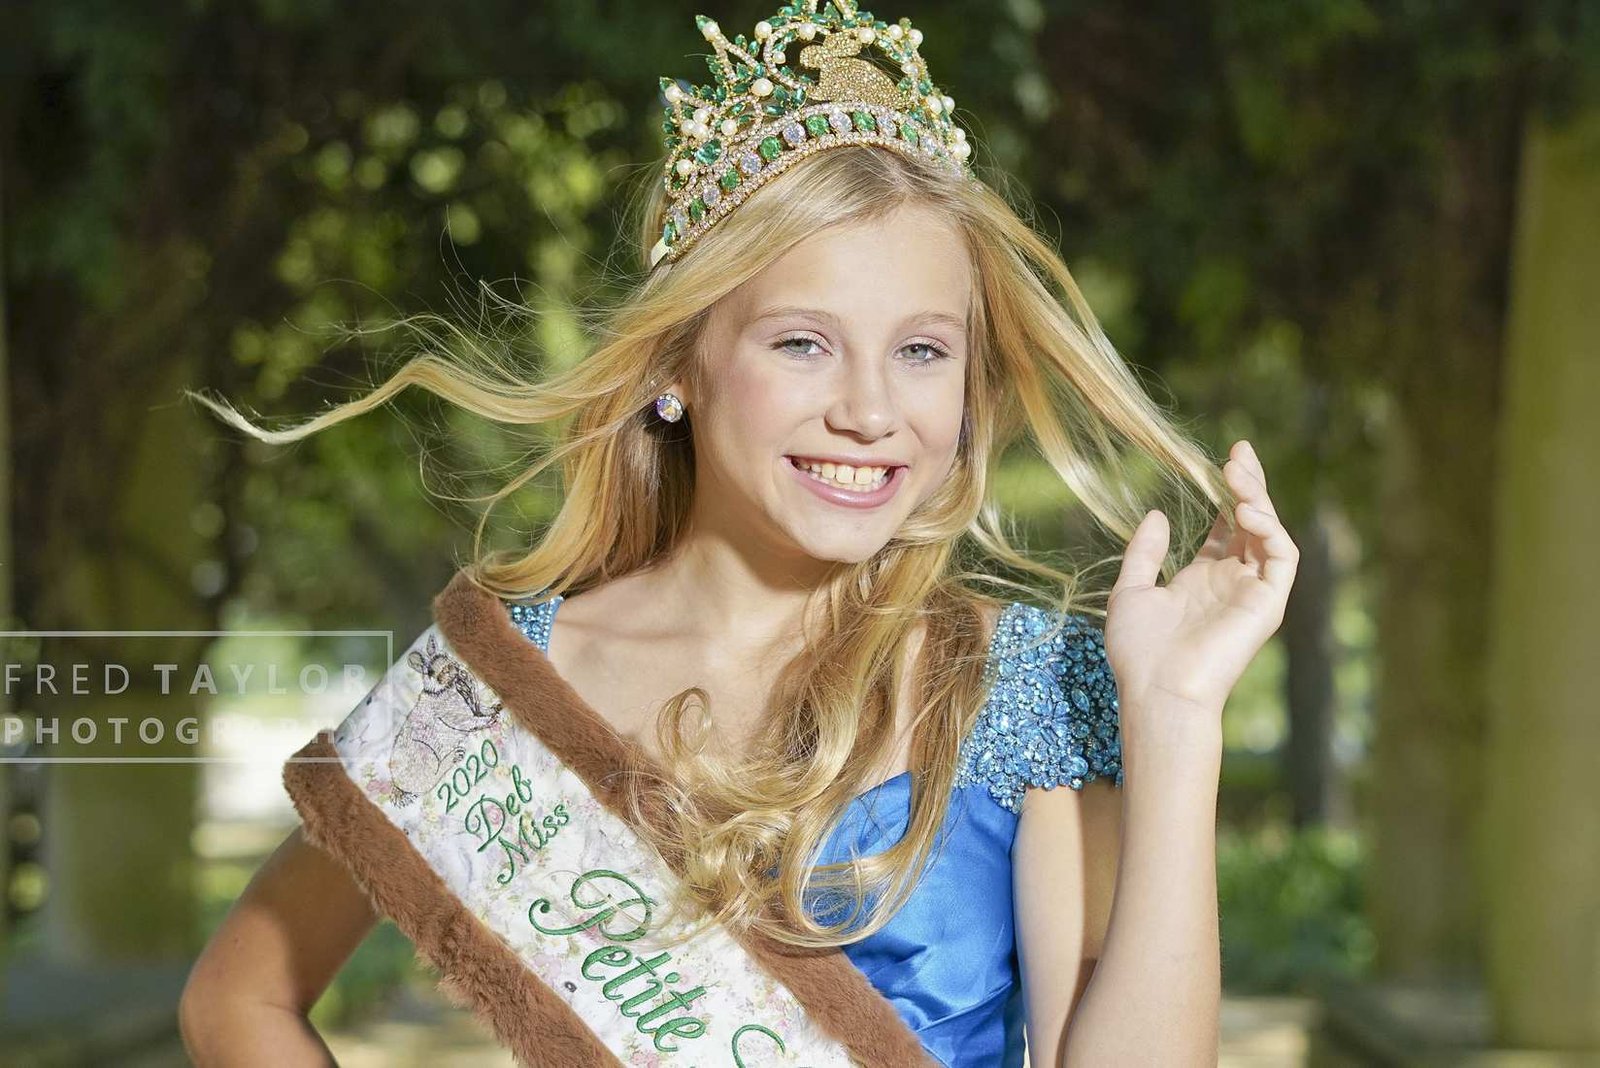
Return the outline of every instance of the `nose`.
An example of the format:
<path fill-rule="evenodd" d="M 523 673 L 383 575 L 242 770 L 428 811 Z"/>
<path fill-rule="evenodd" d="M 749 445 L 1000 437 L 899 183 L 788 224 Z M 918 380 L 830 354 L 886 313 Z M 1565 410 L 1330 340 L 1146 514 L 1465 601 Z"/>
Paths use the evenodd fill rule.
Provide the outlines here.
<path fill-rule="evenodd" d="M 898 423 L 899 417 L 893 386 L 883 362 L 872 358 L 855 357 L 843 360 L 835 382 L 833 397 L 825 412 L 825 421 L 830 429 L 871 441 L 890 433 Z"/>

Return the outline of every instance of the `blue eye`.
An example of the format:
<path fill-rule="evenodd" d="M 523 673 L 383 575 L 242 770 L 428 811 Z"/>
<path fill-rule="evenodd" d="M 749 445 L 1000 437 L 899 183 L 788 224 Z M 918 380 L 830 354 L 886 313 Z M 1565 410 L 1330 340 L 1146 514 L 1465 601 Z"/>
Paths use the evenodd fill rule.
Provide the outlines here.
<path fill-rule="evenodd" d="M 912 364 L 931 364 L 951 357 L 951 353 L 939 345 L 929 342 L 914 342 L 903 347 L 902 351 L 917 349 L 926 350 L 926 354 L 909 360 Z M 784 338 L 774 344 L 774 348 L 799 357 L 810 357 L 817 354 L 799 352 L 789 346 L 799 344 L 820 345 L 815 339 L 805 335 L 797 335 L 792 337 Z"/>
<path fill-rule="evenodd" d="M 798 343 L 817 345 L 816 340 L 808 336 L 798 335 L 793 337 L 785 338 L 776 343 L 774 347 L 792 355 L 808 357 L 814 355 L 813 353 L 800 353 L 788 348 L 790 345 Z"/>
<path fill-rule="evenodd" d="M 910 362 L 921 364 L 930 364 L 950 357 L 951 354 L 940 346 L 926 342 L 914 342 L 904 347 L 908 349 L 923 349 L 928 350 L 929 355 L 919 359 L 915 359 Z"/>

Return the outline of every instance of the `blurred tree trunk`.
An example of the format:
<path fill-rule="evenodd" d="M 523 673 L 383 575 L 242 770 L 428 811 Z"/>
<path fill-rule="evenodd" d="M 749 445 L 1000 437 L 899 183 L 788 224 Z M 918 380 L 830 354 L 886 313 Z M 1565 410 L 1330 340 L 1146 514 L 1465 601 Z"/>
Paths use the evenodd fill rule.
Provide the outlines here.
<path fill-rule="evenodd" d="M 1475 979 L 1480 975 L 1483 912 L 1474 853 L 1485 777 L 1493 772 L 1484 747 L 1493 486 L 1511 219 L 1522 103 L 1510 76 L 1502 92 L 1481 107 L 1457 109 L 1441 128 L 1432 204 L 1423 206 L 1394 232 L 1400 264 L 1397 325 L 1387 344 L 1395 401 L 1386 423 L 1376 528 L 1381 581 L 1377 597 L 1379 648 L 1369 830 L 1373 849 L 1370 897 L 1380 975 L 1403 980 Z"/>
<path fill-rule="evenodd" d="M 133 189 L 106 212 L 118 237 L 118 263 L 100 273 L 34 270 L 14 318 L 16 412 L 17 497 L 34 505 L 16 516 L 18 543 L 29 546 L 17 580 L 17 600 L 33 628 L 69 630 L 210 630 L 233 576 L 215 579 L 217 551 L 204 510 L 214 496 L 218 425 L 179 395 L 180 387 L 212 384 L 213 362 L 227 359 L 226 324 L 255 311 L 234 286 L 271 289 L 270 251 L 281 248 L 284 218 L 252 214 L 255 173 L 247 150 L 256 129 L 240 120 L 241 94 L 241 70 L 229 47 L 245 47 L 247 19 L 221 16 L 166 32 L 146 21 L 124 47 L 129 53 L 171 46 L 174 56 L 160 59 L 183 92 L 137 97 L 155 137 L 116 142 L 103 131 L 86 143 Z M 67 962 L 103 967 L 111 960 L 177 960 L 193 952 L 199 931 L 192 841 L 199 776 L 192 763 L 51 764 L 43 804 L 43 859 L 50 881 L 42 913 L 47 951 Z M 94 643 L 77 636 L 56 648 L 92 663 L 127 662 L 135 684 L 121 697 L 40 701 L 40 714 L 61 719 L 58 754 L 192 758 L 197 748 L 174 737 L 174 726 L 197 710 L 180 669 L 181 692 L 135 692 L 151 656 L 192 667 L 210 642 L 205 638 Z M 23 106 L 37 140 L 56 118 L 48 89 L 73 83 L 60 56 L 37 49 Z M 65 147 L 56 156 L 40 153 L 28 179 L 35 215 L 44 214 L 49 183 L 84 163 Z M 163 726 L 161 744 L 109 742 L 108 715 L 151 717 Z M 94 718 L 102 728 L 93 746 L 73 742 L 68 725 L 78 717 Z M 99 113 L 88 107 L 66 114 L 77 122 Z M 49 143 L 74 146 L 72 139 L 55 130 Z M 91 89 L 74 87 L 63 95 L 92 97 Z"/>
<path fill-rule="evenodd" d="M 190 674 L 212 639 L 174 637 L 93 643 L 77 638 L 60 647 L 67 659 L 100 662 L 126 663 L 133 681 L 125 693 L 110 697 L 66 695 L 39 705 L 42 713 L 61 722 L 60 753 L 107 758 L 109 763 L 58 764 L 50 767 L 45 808 L 45 858 L 52 884 L 43 912 L 52 955 L 78 965 L 103 967 L 109 961 L 179 960 L 193 953 L 198 929 L 192 840 L 199 777 L 195 763 L 117 763 L 123 757 L 190 758 L 198 750 L 178 737 L 179 720 L 197 714 L 197 699 L 188 692 Z M 116 397 L 106 419 L 127 428 L 116 494 L 105 503 L 104 533 L 111 541 L 101 552 L 84 547 L 59 562 L 58 589 L 71 592 L 56 604 L 52 627 L 86 630 L 209 630 L 204 603 L 194 595 L 189 575 L 206 548 L 190 522 L 206 488 L 198 440 L 203 430 L 191 406 L 174 402 L 179 386 L 195 381 L 189 360 L 175 360 L 146 380 L 145 388 Z M 81 717 L 99 723 L 97 739 L 87 746 L 70 740 L 68 724 Z M 150 677 L 152 661 L 178 664 L 168 693 L 156 692 Z M 134 740 L 140 719 L 161 723 L 160 742 Z M 122 745 L 114 744 L 107 723 L 110 716 L 132 717 Z M 65 478 L 89 478 L 90 472 L 66 468 Z"/>
<path fill-rule="evenodd" d="M 1593 820 L 1600 807 L 1600 656 L 1600 571 L 1593 558 L 1600 534 L 1600 317 L 1600 107 L 1555 125 L 1533 117 L 1528 126 L 1519 198 L 1500 472 L 1495 497 L 1496 543 L 1488 745 L 1495 764 L 1483 782 L 1487 806 L 1482 880 L 1490 907 L 1486 943 L 1488 981 L 1500 1046 L 1600 1051 L 1600 841 Z"/>
<path fill-rule="evenodd" d="M 1333 779 L 1332 756 L 1333 671 L 1334 655 L 1331 621 L 1336 576 L 1327 524 L 1322 509 L 1327 506 L 1314 501 L 1306 522 L 1296 527 L 1294 536 L 1302 554 L 1294 586 L 1286 608 L 1282 637 L 1287 649 L 1287 686 L 1288 730 L 1284 751 L 1283 771 L 1290 799 L 1293 826 L 1300 828 L 1326 823 Z"/>
<path fill-rule="evenodd" d="M 29 355 L 16 376 L 30 403 L 19 404 L 14 454 L 28 458 L 17 467 L 21 498 L 37 503 L 26 515 L 23 607 L 31 628 L 63 631 L 202 630 L 215 628 L 209 604 L 194 594 L 193 575 L 210 548 L 195 526 L 196 507 L 206 499 L 209 429 L 177 391 L 199 379 L 187 328 L 206 293 L 184 269 L 188 246 L 156 231 L 141 247 L 140 272 L 128 278 L 128 297 L 112 308 L 85 310 L 79 294 L 66 285 L 38 285 L 14 325 L 19 349 Z M 64 963 L 104 969 L 110 962 L 176 960 L 193 951 L 198 930 L 192 852 L 198 772 L 193 763 L 107 763 L 49 764 L 41 812 L 44 833 L 41 854 L 50 879 L 41 914 L 49 954 Z M 34 703 L 41 718 L 61 724 L 50 754 L 93 758 L 194 756 L 195 747 L 174 739 L 174 726 L 195 710 L 186 672 L 179 671 L 169 695 L 138 691 L 153 671 L 151 659 L 193 667 L 209 639 L 95 639 L 76 635 L 42 644 L 45 663 L 87 663 L 97 692 L 101 664 L 126 663 L 133 684 L 119 697 L 70 694 Z M 147 715 L 164 725 L 160 744 L 111 740 L 110 715 L 131 717 L 125 739 Z M 80 716 L 98 723 L 94 744 L 79 744 L 69 731 Z"/>

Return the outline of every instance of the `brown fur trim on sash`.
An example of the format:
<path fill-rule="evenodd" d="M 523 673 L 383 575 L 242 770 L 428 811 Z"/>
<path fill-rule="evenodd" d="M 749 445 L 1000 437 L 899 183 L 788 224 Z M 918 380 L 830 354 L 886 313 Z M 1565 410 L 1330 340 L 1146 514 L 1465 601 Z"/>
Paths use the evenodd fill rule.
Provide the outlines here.
<path fill-rule="evenodd" d="M 532 1068 L 584 1068 L 621 1064 L 570 1006 L 535 976 L 499 937 L 466 908 L 404 835 L 347 775 L 327 730 L 298 750 L 284 767 L 283 782 L 302 820 L 306 839 L 344 864 L 380 914 L 389 916 L 441 975 L 440 987 L 456 1003 L 471 1007 L 519 1062 Z"/>
<path fill-rule="evenodd" d="M 627 822 L 633 822 L 623 798 L 623 778 L 630 769 L 654 771 L 653 762 L 636 745 L 616 732 L 554 669 L 537 645 L 517 629 L 500 598 L 473 583 L 469 571 L 463 568 L 433 601 L 433 616 L 442 634 L 468 668 L 491 688 L 523 728 L 533 733 L 588 786 L 600 803 Z M 757 933 L 743 932 L 734 936 L 768 973 L 787 987 L 821 1029 L 845 1046 L 856 1060 L 874 1068 L 936 1064 L 893 1006 L 839 948 L 820 950 L 792 946 Z"/>

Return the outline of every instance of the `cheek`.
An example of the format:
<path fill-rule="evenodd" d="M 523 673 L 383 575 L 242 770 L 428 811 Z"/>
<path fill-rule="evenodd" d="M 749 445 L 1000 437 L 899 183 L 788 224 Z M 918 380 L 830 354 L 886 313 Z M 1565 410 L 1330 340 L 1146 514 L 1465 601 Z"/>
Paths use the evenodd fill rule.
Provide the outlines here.
<path fill-rule="evenodd" d="M 961 381 L 950 383 L 939 383 L 938 388 L 924 390 L 913 410 L 919 438 L 928 450 L 943 455 L 953 457 L 958 447 L 965 404 L 965 392 Z"/>
<path fill-rule="evenodd" d="M 717 405 L 724 424 L 738 440 L 754 441 L 783 436 L 797 420 L 803 418 L 804 390 L 798 389 L 774 369 L 758 360 L 737 360 L 717 384 Z"/>
<path fill-rule="evenodd" d="M 764 409 L 773 404 L 778 392 L 772 376 L 762 373 L 762 369 L 744 360 L 735 361 L 719 385 L 718 391 L 732 410 L 741 412 L 753 408 Z"/>

